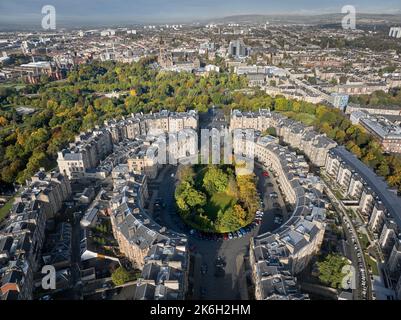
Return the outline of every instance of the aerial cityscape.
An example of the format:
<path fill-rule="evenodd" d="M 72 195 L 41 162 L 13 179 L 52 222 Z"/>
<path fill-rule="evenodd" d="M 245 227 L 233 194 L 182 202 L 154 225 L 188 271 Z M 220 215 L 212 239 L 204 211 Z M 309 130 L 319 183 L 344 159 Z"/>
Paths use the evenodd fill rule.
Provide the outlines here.
<path fill-rule="evenodd" d="M 340 1 L 271 1 L 249 0 L 247 5 L 236 1 L 132 1 L 118 0 L 108 3 L 97 1 L 15 1 L 0 0 L 0 301 L 17 300 L 168 300 L 172 301 L 233 300 L 401 300 L 401 2 L 388 0 L 379 4 L 368 0 L 345 4 Z M 226 312 L 245 314 L 250 310 L 245 308 Z"/>

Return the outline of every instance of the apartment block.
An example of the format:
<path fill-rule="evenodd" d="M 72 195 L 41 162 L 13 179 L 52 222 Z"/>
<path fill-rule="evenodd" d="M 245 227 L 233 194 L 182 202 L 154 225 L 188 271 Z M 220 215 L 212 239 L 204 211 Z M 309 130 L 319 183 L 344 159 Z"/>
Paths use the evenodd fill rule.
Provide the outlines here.
<path fill-rule="evenodd" d="M 69 147 L 59 152 L 57 161 L 60 172 L 67 176 L 70 179 L 77 179 L 84 178 L 88 171 L 97 167 L 101 160 L 105 159 L 113 150 L 112 137 L 109 130 L 103 129 L 99 129 L 92 132 L 83 133 L 77 136 L 74 143 L 71 143 Z"/>

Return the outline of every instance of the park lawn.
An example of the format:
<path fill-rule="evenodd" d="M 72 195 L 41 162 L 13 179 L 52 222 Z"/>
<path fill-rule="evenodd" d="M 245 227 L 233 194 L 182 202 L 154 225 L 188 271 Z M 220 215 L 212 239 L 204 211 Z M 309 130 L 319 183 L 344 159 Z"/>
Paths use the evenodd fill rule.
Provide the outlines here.
<path fill-rule="evenodd" d="M 284 112 L 284 114 L 290 118 L 295 119 L 293 120 L 299 121 L 308 126 L 312 125 L 314 122 L 316 117 L 314 116 L 316 115 L 305 113 L 297 113 L 292 111 Z"/>
<path fill-rule="evenodd" d="M 26 85 L 21 83 L 2 83 L 1 85 L 0 83 L 0 87 L 9 88 L 15 88 L 16 90 L 20 90 L 26 87 Z"/>
<path fill-rule="evenodd" d="M 359 240 L 363 250 L 367 249 L 370 243 L 369 244 L 369 240 L 366 234 L 362 233 L 359 233 L 358 236 Z"/>
<path fill-rule="evenodd" d="M 377 263 L 369 254 L 363 254 L 365 255 L 365 259 L 367 263 L 370 267 L 371 271 L 373 275 L 379 276 L 379 271 Z"/>
<path fill-rule="evenodd" d="M 1 208 L 0 209 L 0 223 L 4 220 L 7 215 L 12 207 L 14 200 L 14 198 L 12 198 Z"/>
<path fill-rule="evenodd" d="M 207 214 L 211 219 L 215 219 L 219 210 L 222 210 L 223 212 L 229 208 L 235 205 L 237 201 L 237 199 L 230 195 L 224 192 L 220 192 L 213 195 L 210 199 L 206 205 L 204 209 Z"/>

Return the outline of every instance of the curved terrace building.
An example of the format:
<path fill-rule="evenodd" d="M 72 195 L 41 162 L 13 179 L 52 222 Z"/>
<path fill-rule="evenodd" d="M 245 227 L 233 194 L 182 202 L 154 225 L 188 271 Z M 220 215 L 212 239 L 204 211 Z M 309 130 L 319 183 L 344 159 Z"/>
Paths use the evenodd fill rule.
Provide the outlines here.
<path fill-rule="evenodd" d="M 262 300 L 277 299 L 308 299 L 307 295 L 300 293 L 295 276 L 301 272 L 308 264 L 313 256 L 318 252 L 322 244 L 325 230 L 325 205 L 321 198 L 322 186 L 318 178 L 308 173 L 309 167 L 304 158 L 277 143 L 277 138 L 266 136 L 262 137 L 257 134 L 255 139 L 244 141 L 245 133 L 241 135 L 241 129 L 236 129 L 234 141 L 234 152 L 244 157 L 255 155 L 257 161 L 267 170 L 272 171 L 275 175 L 281 190 L 286 200 L 291 206 L 292 213 L 286 222 L 276 230 L 258 236 L 250 241 L 250 258 L 255 286 L 255 297 Z"/>
<path fill-rule="evenodd" d="M 145 209 L 148 193 L 147 180 L 156 177 L 159 167 L 160 153 L 165 152 L 164 141 L 173 142 L 166 155 L 169 159 L 182 160 L 194 159 L 198 154 L 197 141 L 198 116 L 196 112 L 174 113 L 163 111 L 148 115 L 138 114 L 119 120 L 106 121 L 103 127 L 78 135 L 72 145 L 58 153 L 59 172 L 46 173 L 42 170 L 30 180 L 16 199 L 8 221 L 0 232 L 0 299 L 32 299 L 33 275 L 41 264 L 40 257 L 47 220 L 55 218 L 62 207 L 63 202 L 71 197 L 70 181 L 79 181 L 83 179 L 104 179 L 111 176 L 113 184 L 112 198 L 108 200 L 113 233 L 123 254 L 142 272 L 135 295 L 135 299 L 184 299 L 187 288 L 189 258 L 186 235 L 173 232 L 155 222 Z M 258 236 L 250 240 L 250 256 L 256 299 L 308 299 L 307 295 L 300 292 L 296 277 L 307 266 L 322 244 L 325 228 L 325 203 L 322 199 L 323 183 L 309 171 L 309 164 L 324 168 L 325 172 L 348 198 L 357 204 L 359 210 L 373 232 L 377 234 L 379 244 L 383 251 L 395 287 L 401 275 L 394 271 L 399 262 L 400 199 L 388 190 L 384 182 L 352 155 L 325 136 L 279 114 L 264 110 L 252 113 L 233 110 L 231 116 L 230 130 L 235 132 L 233 144 L 235 154 L 246 159 L 255 157 L 257 163 L 274 174 L 290 214 L 286 221 L 277 229 Z M 262 132 L 272 127 L 276 129 L 278 137 L 262 136 Z M 245 129 L 255 129 L 257 134 L 251 138 L 245 134 Z M 85 217 L 91 225 L 92 214 Z M 305 155 L 301 155 L 293 150 L 301 150 Z"/>

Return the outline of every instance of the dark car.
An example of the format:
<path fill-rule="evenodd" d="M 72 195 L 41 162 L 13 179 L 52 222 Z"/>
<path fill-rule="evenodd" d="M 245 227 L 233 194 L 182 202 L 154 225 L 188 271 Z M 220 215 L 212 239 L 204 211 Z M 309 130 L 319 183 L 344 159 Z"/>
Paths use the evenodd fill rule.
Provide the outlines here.
<path fill-rule="evenodd" d="M 225 276 L 225 272 L 224 268 L 220 267 L 217 267 L 215 271 L 215 277 L 223 277 Z"/>
<path fill-rule="evenodd" d="M 219 256 L 216 260 L 216 266 L 219 267 L 224 267 L 226 266 L 226 262 L 224 257 Z"/>

